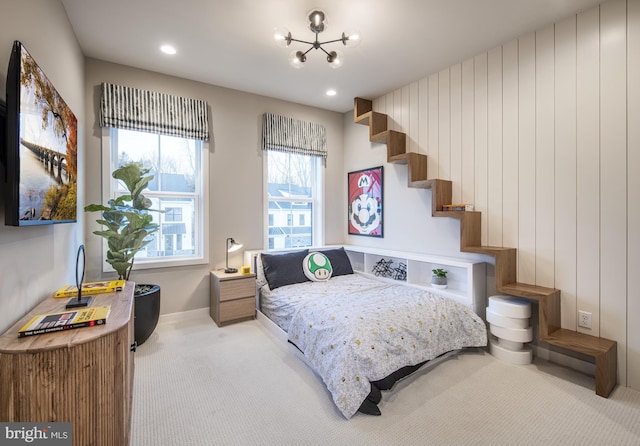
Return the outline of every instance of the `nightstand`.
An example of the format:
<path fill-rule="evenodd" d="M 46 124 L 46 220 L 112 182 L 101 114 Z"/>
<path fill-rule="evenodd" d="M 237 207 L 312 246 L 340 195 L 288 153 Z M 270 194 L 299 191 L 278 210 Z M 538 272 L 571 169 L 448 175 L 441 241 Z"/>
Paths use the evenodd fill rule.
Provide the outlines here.
<path fill-rule="evenodd" d="M 256 274 L 226 273 L 222 270 L 212 270 L 210 273 L 210 315 L 219 327 L 228 324 L 248 320 L 255 318 L 256 308 Z"/>

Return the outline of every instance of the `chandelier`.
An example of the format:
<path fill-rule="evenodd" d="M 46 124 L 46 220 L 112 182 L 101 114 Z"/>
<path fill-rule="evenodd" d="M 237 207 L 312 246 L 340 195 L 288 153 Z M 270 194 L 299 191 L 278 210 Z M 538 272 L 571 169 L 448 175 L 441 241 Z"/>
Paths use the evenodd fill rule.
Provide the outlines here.
<path fill-rule="evenodd" d="M 279 46 L 288 47 L 293 41 L 311 46 L 306 51 L 296 50 L 292 51 L 289 56 L 289 63 L 295 68 L 303 68 L 307 58 L 307 54 L 313 49 L 320 50 L 326 54 L 326 58 L 332 68 L 337 68 L 341 66 L 343 62 L 343 55 L 341 51 L 337 50 L 328 51 L 322 46 L 325 45 L 340 42 L 347 47 L 356 47 L 362 39 L 358 31 L 346 31 L 342 33 L 341 37 L 336 39 L 320 42 L 318 36 L 322 32 L 326 30 L 328 25 L 325 12 L 319 9 L 314 9 L 308 13 L 309 28 L 315 35 L 315 41 L 307 41 L 293 38 L 290 32 L 284 28 L 276 28 L 274 31 L 274 39 Z"/>

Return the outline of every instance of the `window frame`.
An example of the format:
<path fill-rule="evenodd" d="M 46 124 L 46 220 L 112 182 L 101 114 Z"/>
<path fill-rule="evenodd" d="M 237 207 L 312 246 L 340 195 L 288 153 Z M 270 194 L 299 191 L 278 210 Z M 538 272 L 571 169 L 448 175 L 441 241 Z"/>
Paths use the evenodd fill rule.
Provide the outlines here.
<path fill-rule="evenodd" d="M 141 270 L 170 267 L 209 264 L 209 258 L 209 211 L 209 145 L 207 141 L 201 141 L 201 172 L 202 180 L 199 197 L 196 187 L 196 206 L 200 208 L 200 218 L 195 221 L 195 232 L 199 237 L 199 254 L 177 257 L 143 258 L 135 259 L 134 270 Z M 117 128 L 105 127 L 102 131 L 102 202 L 106 203 L 112 198 L 116 198 L 118 181 L 112 177 L 112 168 L 117 162 L 117 151 L 112 148 L 117 138 L 114 138 L 113 132 L 117 131 Z M 103 238 L 102 243 L 102 273 L 113 272 L 112 266 L 106 262 L 107 242 Z M 154 196 L 162 197 L 162 193 L 154 193 Z M 151 132 L 157 135 L 159 133 Z"/>
<path fill-rule="evenodd" d="M 325 204 L 324 197 L 325 174 L 326 160 L 322 157 L 311 155 L 302 155 L 315 158 L 314 163 L 315 170 L 312 182 L 312 199 L 302 199 L 298 197 L 279 199 L 278 201 L 298 202 L 305 201 L 310 201 L 312 204 L 311 223 L 312 227 L 312 245 L 308 248 L 320 247 L 324 245 L 325 232 L 324 217 L 325 214 L 324 209 Z M 269 165 L 268 158 L 270 150 L 263 150 L 263 245 L 265 250 L 279 250 L 280 248 L 272 247 L 269 242 L 269 192 L 268 181 Z M 291 152 L 283 152 L 292 155 L 301 155 Z"/>

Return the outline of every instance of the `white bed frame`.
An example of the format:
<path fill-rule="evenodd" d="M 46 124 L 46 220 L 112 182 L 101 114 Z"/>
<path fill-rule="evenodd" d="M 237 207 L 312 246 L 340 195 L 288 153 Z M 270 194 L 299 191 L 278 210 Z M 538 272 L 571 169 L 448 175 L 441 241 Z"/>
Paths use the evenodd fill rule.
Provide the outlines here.
<path fill-rule="evenodd" d="M 406 285 L 430 290 L 450 297 L 469 306 L 485 321 L 486 295 L 486 266 L 484 262 L 462 260 L 445 257 L 437 257 L 413 253 L 375 249 L 347 245 L 343 245 L 350 259 L 354 272 L 361 274 L 374 276 L 370 273 L 372 266 L 381 259 L 393 259 L 395 263 L 405 263 L 407 270 L 407 281 L 398 281 L 390 278 L 385 280 L 396 282 L 406 282 Z M 315 373 L 314 369 L 300 350 L 288 342 L 287 333 L 260 311 L 260 290 L 256 288 L 256 319 L 260 321 L 266 329 L 287 346 L 290 351 L 307 365 Z M 448 289 L 436 289 L 430 286 L 431 270 L 435 268 L 445 268 L 448 272 Z M 283 253 L 297 249 L 270 251 L 262 250 L 247 250 L 244 254 L 244 265 L 251 265 L 251 271 L 256 273 L 256 258 L 261 252 L 276 253 Z M 458 354 L 461 350 L 456 350 L 442 355 L 429 361 L 419 369 L 423 373 L 449 358 Z M 309 251 L 334 248 L 341 246 L 328 246 L 319 248 L 310 248 Z M 401 379 L 407 378 L 413 374 Z"/>

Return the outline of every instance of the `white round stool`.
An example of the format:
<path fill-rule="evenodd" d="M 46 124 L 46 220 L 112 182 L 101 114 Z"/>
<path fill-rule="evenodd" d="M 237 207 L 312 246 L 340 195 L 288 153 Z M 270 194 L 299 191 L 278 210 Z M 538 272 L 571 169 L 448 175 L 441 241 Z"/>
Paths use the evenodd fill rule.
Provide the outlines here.
<path fill-rule="evenodd" d="M 532 341 L 533 335 L 529 320 L 531 316 L 531 305 L 527 300 L 504 296 L 490 296 L 489 305 L 486 310 L 486 319 L 489 325 L 491 336 L 489 348 L 491 354 L 500 359 L 513 364 L 529 364 L 532 360 L 532 350 L 530 346 L 524 344 Z"/>

